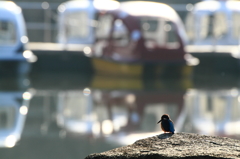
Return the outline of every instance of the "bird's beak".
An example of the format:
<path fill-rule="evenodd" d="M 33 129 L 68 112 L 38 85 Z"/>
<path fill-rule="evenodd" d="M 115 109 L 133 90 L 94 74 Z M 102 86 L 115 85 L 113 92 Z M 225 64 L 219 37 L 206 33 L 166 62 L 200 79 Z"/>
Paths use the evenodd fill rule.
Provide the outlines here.
<path fill-rule="evenodd" d="M 161 122 L 163 120 L 160 120 L 160 122 L 159 120 L 157 124 Z"/>

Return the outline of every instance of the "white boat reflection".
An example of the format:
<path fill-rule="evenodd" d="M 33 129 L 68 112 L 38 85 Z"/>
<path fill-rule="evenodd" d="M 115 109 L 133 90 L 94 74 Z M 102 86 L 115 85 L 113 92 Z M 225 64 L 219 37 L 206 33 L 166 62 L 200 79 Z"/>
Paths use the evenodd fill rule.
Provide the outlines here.
<path fill-rule="evenodd" d="M 137 138 L 138 139 L 143 138 L 143 137 L 152 133 L 156 135 L 162 132 L 157 122 L 157 121 L 163 113 L 168 113 L 175 122 L 177 120 L 183 109 L 183 98 L 186 89 L 180 89 L 173 91 L 162 88 L 158 90 L 148 90 L 136 89 L 142 87 L 140 78 L 133 81 L 129 80 L 130 84 L 125 81 L 123 88 L 128 85 L 129 89 L 118 90 L 110 88 L 121 87 L 121 83 L 124 84 L 119 80 L 111 80 L 105 85 L 105 89 L 97 89 L 97 81 L 92 83 L 93 88 L 86 88 L 82 90 L 75 90 L 59 91 L 57 99 L 57 123 L 66 133 L 73 134 L 80 134 L 95 138 L 106 138 L 110 142 L 114 142 L 118 144 L 128 144 Z M 110 139 L 114 137 L 114 141 Z"/>
<path fill-rule="evenodd" d="M 29 104 L 30 100 L 32 97 L 32 93 L 29 91 L 24 92 L 20 91 L 16 91 L 12 92 L 8 91 L 10 92 L 0 92 L 0 147 L 6 147 L 10 148 L 15 146 L 18 141 L 20 140 L 22 132 L 24 127 L 26 116 L 28 112 Z"/>
<path fill-rule="evenodd" d="M 172 119 L 175 121 L 175 129 L 179 132 L 188 132 L 209 135 L 226 136 L 224 137 L 239 138 L 240 130 L 240 92 L 238 89 L 222 90 L 210 90 L 206 91 L 202 90 L 192 89 L 187 91 L 186 95 L 184 97 L 184 106 L 179 115 Z M 158 135 L 156 134 L 163 133 L 158 129 L 154 129 L 157 131 L 141 132 L 133 132 L 126 134 L 114 134 L 106 139 L 110 142 L 118 143 L 122 145 L 127 145 L 133 143 L 137 140 L 148 137 Z M 147 108 L 152 111 L 161 112 L 157 109 Z"/>
<path fill-rule="evenodd" d="M 41 90 L 42 86 L 37 89 L 35 96 L 37 100 L 43 99 L 43 104 L 42 111 L 37 106 L 31 108 L 39 112 L 38 116 L 44 117 L 37 123 L 40 123 L 41 134 L 32 133 L 32 135 L 43 135 L 50 138 L 53 134 L 60 138 L 83 138 L 90 141 L 96 141 L 103 140 L 111 144 L 117 146 L 130 144 L 140 139 L 156 135 L 163 133 L 157 122 L 163 113 L 169 114 L 174 122 L 176 132 L 185 132 L 212 135 L 226 136 L 234 138 L 239 138 L 240 133 L 239 128 L 240 119 L 239 110 L 240 94 L 238 89 L 230 89 L 236 87 L 238 83 L 236 79 L 227 84 L 225 82 L 217 79 L 207 80 L 209 83 L 200 87 L 200 81 L 196 82 L 195 90 L 191 79 L 180 79 L 173 81 L 160 79 L 147 81 L 137 78 L 120 78 L 96 75 L 92 79 L 85 89 L 78 80 L 73 84 L 74 80 L 70 80 L 75 87 L 65 87 L 63 82 L 59 84 L 64 88 L 53 87 L 53 83 L 49 83 L 51 87 L 46 87 L 45 90 Z M 216 84 L 221 82 L 221 86 Z M 32 114 L 31 118 L 36 118 Z M 207 83 L 204 79 L 203 84 Z"/>
<path fill-rule="evenodd" d="M 70 132 L 79 133 L 87 133 L 91 132 L 91 130 L 95 122 L 97 122 L 95 113 L 93 110 L 91 95 L 90 93 L 88 94 L 84 93 L 84 91 L 88 90 L 87 88 L 83 91 L 74 91 L 76 90 L 70 91 L 61 91 L 58 93 L 57 106 L 57 124 L 61 127 L 65 129 Z"/>
<path fill-rule="evenodd" d="M 186 121 L 185 119 L 184 127 L 182 127 L 182 131 L 186 130 L 188 131 L 195 132 L 208 135 L 214 135 L 225 136 L 235 138 L 240 135 L 240 93 L 238 89 L 220 90 L 200 90 L 192 89 L 194 90 L 189 90 L 185 97 L 185 105 L 187 112 Z"/>

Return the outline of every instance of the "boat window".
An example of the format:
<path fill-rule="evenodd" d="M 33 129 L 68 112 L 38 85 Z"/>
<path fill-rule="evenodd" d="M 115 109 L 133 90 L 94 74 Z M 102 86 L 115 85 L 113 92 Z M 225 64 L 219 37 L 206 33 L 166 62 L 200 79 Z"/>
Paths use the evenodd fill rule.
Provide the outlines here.
<path fill-rule="evenodd" d="M 233 17 L 232 33 L 233 37 L 238 39 L 239 37 L 240 39 L 240 13 L 238 12 L 234 12 L 232 16 L 233 16 L 232 19 Z"/>
<path fill-rule="evenodd" d="M 165 32 L 166 36 L 166 46 L 169 48 L 177 48 L 179 47 L 179 43 L 178 38 L 176 34 L 176 32 L 174 28 L 175 27 L 173 23 L 170 21 L 166 21 L 166 23 L 165 23 L 163 28 Z"/>
<path fill-rule="evenodd" d="M 162 22 L 155 18 L 146 17 L 142 17 L 140 20 L 141 24 L 141 29 L 143 33 L 143 37 L 145 38 L 145 46 L 150 49 L 152 49 L 156 47 L 164 45 L 164 36 L 162 31 L 161 30 L 162 26 Z"/>
<path fill-rule="evenodd" d="M 142 30 L 144 30 L 146 32 L 156 32 L 158 28 L 159 24 L 158 25 L 159 21 L 155 19 L 142 19 L 141 22 Z"/>
<path fill-rule="evenodd" d="M 147 48 L 152 49 L 159 47 L 175 48 L 179 47 L 179 42 L 177 37 L 175 28 L 174 24 L 170 21 L 168 21 L 161 19 L 146 17 L 142 18 L 141 19 L 141 27 L 145 40 L 145 44 Z"/>
<path fill-rule="evenodd" d="M 0 45 L 2 45 L 15 44 L 16 42 L 16 32 L 15 27 L 13 23 L 8 21 L 0 21 Z"/>
<path fill-rule="evenodd" d="M 14 125 L 16 118 L 16 109 L 13 108 L 15 107 L 9 106 L 1 106 L 0 109 L 0 131 L 3 130 L 11 129 Z"/>
<path fill-rule="evenodd" d="M 200 24 L 200 39 L 215 38 L 221 38 L 226 35 L 227 31 L 227 25 L 226 21 L 227 21 L 225 14 L 221 13 L 214 13 L 216 14 L 205 15 L 201 17 Z"/>
<path fill-rule="evenodd" d="M 78 39 L 80 38 L 84 38 L 88 37 L 89 31 L 88 16 L 86 12 L 74 12 L 72 13 L 68 13 L 66 16 L 65 22 L 66 30 L 66 34 L 67 38 L 74 38 Z"/>
<path fill-rule="evenodd" d="M 127 28 L 121 19 L 117 19 L 116 21 L 115 19 L 114 26 L 113 35 L 114 45 L 117 46 L 126 46 L 129 42 L 128 30 Z"/>
<path fill-rule="evenodd" d="M 111 15 L 107 15 L 108 14 L 104 15 L 100 15 L 98 19 L 98 25 L 96 29 L 96 38 L 100 39 L 103 38 L 107 38 L 109 37 L 112 25 L 113 17 Z"/>

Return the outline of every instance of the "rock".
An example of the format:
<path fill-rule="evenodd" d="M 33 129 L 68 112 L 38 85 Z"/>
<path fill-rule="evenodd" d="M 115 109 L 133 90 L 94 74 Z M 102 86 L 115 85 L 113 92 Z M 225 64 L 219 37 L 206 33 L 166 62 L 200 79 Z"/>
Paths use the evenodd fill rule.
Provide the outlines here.
<path fill-rule="evenodd" d="M 133 144 L 126 146 L 110 150 L 105 152 L 92 154 L 86 157 L 85 159 L 152 159 L 183 158 L 195 159 L 206 158 L 240 158 L 240 140 L 233 139 L 224 137 L 212 136 L 203 135 L 188 133 L 178 133 L 174 134 L 162 134 L 144 139 L 138 140 Z"/>

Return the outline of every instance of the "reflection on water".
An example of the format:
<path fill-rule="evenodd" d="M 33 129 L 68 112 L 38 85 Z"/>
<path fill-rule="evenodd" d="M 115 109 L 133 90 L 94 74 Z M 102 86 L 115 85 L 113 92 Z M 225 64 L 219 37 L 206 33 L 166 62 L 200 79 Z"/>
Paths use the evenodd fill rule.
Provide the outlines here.
<path fill-rule="evenodd" d="M 4 148 L 0 149 L 1 156 L 4 158 L 28 158 L 84 158 L 90 153 L 106 151 L 123 145 L 130 144 L 139 139 L 163 133 L 157 123 L 163 113 L 168 113 L 174 121 L 176 132 L 190 132 L 211 135 L 215 135 L 226 136 L 240 139 L 240 95 L 237 77 L 213 77 L 206 81 L 201 80 L 201 78 L 185 79 L 141 79 L 131 78 L 127 79 L 100 76 L 60 74 L 60 75 L 41 75 L 32 76 L 28 82 L 26 82 L 27 78 L 17 79 L 3 79 L 0 83 L 0 131 L 1 147 L 3 142 L 10 142 L 4 147 L 14 147 L 10 149 Z"/>
<path fill-rule="evenodd" d="M 186 112 L 184 116 L 185 120 L 183 129 L 193 132 L 204 134 L 213 135 L 225 136 L 235 138 L 239 138 L 240 132 L 240 115 L 239 117 L 240 110 L 240 106 L 239 102 L 240 102 L 239 90 L 236 88 L 225 90 L 226 89 L 221 90 L 200 90 L 194 89 L 188 91 L 185 97 L 185 106 Z"/>
<path fill-rule="evenodd" d="M 22 83 L 27 79 L 20 79 L 16 80 L 12 80 L 6 79 L 4 83 L 4 80 L 0 80 L 1 85 L 0 86 L 1 90 L 0 91 L 0 147 L 6 147 L 10 148 L 15 146 L 15 145 L 21 138 L 22 132 L 24 127 L 26 116 L 28 112 L 29 102 L 32 96 L 31 90 L 27 90 L 26 87 L 24 89 L 24 84 L 19 85 L 19 80 L 21 84 Z"/>

